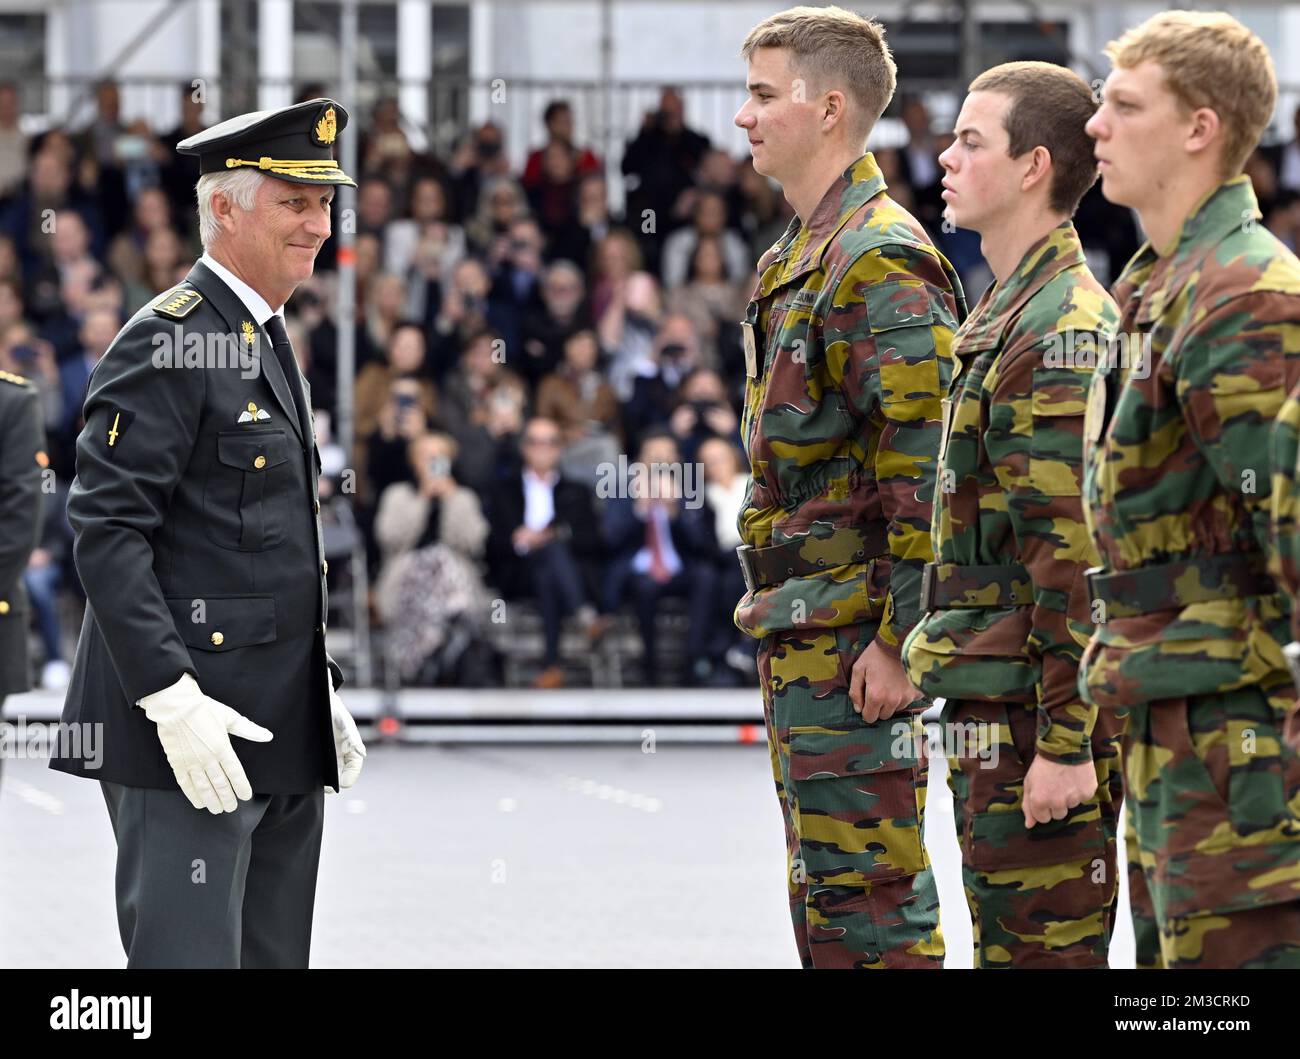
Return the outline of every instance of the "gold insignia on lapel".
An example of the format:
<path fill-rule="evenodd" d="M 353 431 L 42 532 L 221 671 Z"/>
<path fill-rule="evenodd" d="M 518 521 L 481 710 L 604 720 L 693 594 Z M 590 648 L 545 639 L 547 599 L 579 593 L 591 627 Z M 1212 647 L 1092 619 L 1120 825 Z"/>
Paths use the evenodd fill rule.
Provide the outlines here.
<path fill-rule="evenodd" d="M 241 323 L 241 330 L 245 343 L 250 346 L 254 345 L 256 340 L 254 327 L 251 321 L 246 320 Z"/>
<path fill-rule="evenodd" d="M 177 288 L 165 293 L 155 300 L 153 307 L 156 313 L 175 319 L 182 319 L 190 313 L 203 299 L 201 294 L 191 289 Z"/>
<path fill-rule="evenodd" d="M 250 401 L 237 418 L 237 423 L 244 423 L 258 421 L 266 421 L 270 419 L 269 413 L 264 409 L 259 408 L 255 403 Z"/>
<path fill-rule="evenodd" d="M 337 132 L 336 116 L 334 108 L 330 106 L 325 111 L 323 117 L 314 125 L 314 135 L 321 145 L 326 145 L 334 143 Z"/>

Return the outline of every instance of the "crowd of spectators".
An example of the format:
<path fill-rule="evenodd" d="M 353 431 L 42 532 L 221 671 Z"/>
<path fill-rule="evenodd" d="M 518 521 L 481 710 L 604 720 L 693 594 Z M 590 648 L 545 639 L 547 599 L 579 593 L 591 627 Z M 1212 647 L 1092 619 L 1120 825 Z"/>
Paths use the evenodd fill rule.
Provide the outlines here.
<path fill-rule="evenodd" d="M 734 555 L 746 474 L 739 429 L 744 373 L 740 329 L 758 258 L 785 230 L 792 214 L 779 190 L 742 157 L 690 127 L 680 93 L 668 87 L 617 160 L 601 158 L 576 137 L 572 109 L 563 99 L 545 107 L 543 140 L 516 171 L 495 123 L 475 127 L 447 157 L 414 150 L 389 99 L 350 126 L 360 136 L 355 249 L 357 294 L 353 448 L 343 453 L 331 437 L 337 402 L 334 239 L 285 309 L 290 337 L 312 388 L 326 472 L 322 493 L 352 507 L 374 583 L 368 605 L 407 684 L 490 683 L 496 670 L 482 649 L 499 604 L 530 600 L 540 613 L 545 641 L 534 684 L 554 688 L 565 681 L 560 651 L 565 622 L 594 647 L 608 634 L 620 609 L 633 616 L 645 650 L 640 680 L 661 681 L 655 618 L 665 597 L 678 597 L 687 631 L 682 679 L 700 686 L 753 680 L 753 654 L 730 620 L 743 587 Z M 57 486 L 28 576 L 46 686 L 68 678 L 59 594 L 78 594 L 64 506 L 88 375 L 127 317 L 184 278 L 200 251 L 194 203 L 197 160 L 175 154 L 174 144 L 205 126 L 203 109 L 183 87 L 180 125 L 164 131 L 121 119 L 118 88 L 107 81 L 96 90 L 96 117 L 85 129 L 22 133 L 15 86 L 0 83 L 0 367 L 32 378 L 40 388 Z M 893 197 L 914 213 L 964 276 L 972 305 L 988 278 L 976 236 L 943 230 L 937 156 L 947 145 L 920 99 L 903 98 L 897 112 L 909 134 L 905 147 L 875 152 Z M 1271 228 L 1294 249 L 1300 236 L 1300 147 L 1293 141 L 1257 151 L 1248 167 Z M 1107 203 L 1094 186 L 1075 218 L 1095 272 L 1109 282 L 1139 244 L 1131 214 Z M 662 476 L 649 496 L 609 486 L 608 471 L 630 461 L 702 471 Z M 610 166 L 621 166 L 622 210 L 611 206 Z"/>

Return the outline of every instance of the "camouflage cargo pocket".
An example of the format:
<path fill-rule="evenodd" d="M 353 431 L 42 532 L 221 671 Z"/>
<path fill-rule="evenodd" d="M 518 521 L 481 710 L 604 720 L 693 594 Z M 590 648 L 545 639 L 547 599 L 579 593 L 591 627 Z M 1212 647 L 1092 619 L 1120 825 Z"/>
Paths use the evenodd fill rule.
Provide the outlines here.
<path fill-rule="evenodd" d="M 1030 443 L 1029 476 L 1031 488 L 1046 496 L 1079 496 L 1082 476 L 1082 434 L 1089 375 L 1066 368 L 1054 369 L 1037 367 L 1033 369 L 1031 402 L 1032 428 Z"/>
<path fill-rule="evenodd" d="M 872 637 L 861 632 L 874 626 L 846 626 L 822 632 L 828 649 L 832 641 L 839 658 L 833 685 L 819 684 L 815 694 L 789 683 L 774 701 L 778 727 L 789 727 L 789 774 L 801 855 L 810 883 L 821 885 L 857 885 L 916 874 L 927 866 L 920 828 L 925 774 L 924 756 L 919 754 L 920 719 L 909 713 L 866 725 L 854 711 L 848 693 L 850 667 Z"/>
<path fill-rule="evenodd" d="M 1281 714 L 1259 689 L 1249 687 L 1218 695 L 1203 695 L 1152 703 L 1137 712 L 1126 746 L 1131 746 L 1127 771 L 1141 848 L 1155 863 L 1154 890 L 1163 917 L 1187 916 L 1205 912 L 1227 912 L 1297 900 L 1300 863 L 1300 760 L 1280 739 Z"/>

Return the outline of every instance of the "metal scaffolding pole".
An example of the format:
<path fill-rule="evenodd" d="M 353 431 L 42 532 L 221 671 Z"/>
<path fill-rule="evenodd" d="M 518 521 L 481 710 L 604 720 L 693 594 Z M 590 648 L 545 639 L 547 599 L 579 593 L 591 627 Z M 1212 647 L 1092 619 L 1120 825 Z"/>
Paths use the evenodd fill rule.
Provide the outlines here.
<path fill-rule="evenodd" d="M 960 67 L 963 81 L 962 88 L 971 83 L 982 70 L 982 63 L 980 53 L 980 37 L 977 13 L 977 0 L 960 0 L 961 14 L 961 44 Z"/>
<path fill-rule="evenodd" d="M 336 230 L 338 274 L 337 303 L 337 396 L 335 436 L 347 459 L 351 461 L 353 449 L 353 387 L 355 371 L 355 303 L 356 289 L 355 253 L 356 189 L 341 185 L 338 189 L 336 217 L 343 219 Z M 343 0 L 340 6 L 340 94 L 346 106 L 351 108 L 351 130 L 340 139 L 341 167 L 350 175 L 357 173 L 358 141 L 361 126 L 360 115 L 356 112 L 357 88 L 356 66 L 357 62 L 358 8 L 357 0 Z"/>
<path fill-rule="evenodd" d="M 618 188 L 612 174 L 619 173 L 610 163 L 616 152 L 614 102 L 614 52 L 612 0 L 600 0 L 600 111 L 601 115 L 600 144 L 601 157 L 606 173 L 606 195 L 611 211 L 615 208 L 613 197 Z"/>

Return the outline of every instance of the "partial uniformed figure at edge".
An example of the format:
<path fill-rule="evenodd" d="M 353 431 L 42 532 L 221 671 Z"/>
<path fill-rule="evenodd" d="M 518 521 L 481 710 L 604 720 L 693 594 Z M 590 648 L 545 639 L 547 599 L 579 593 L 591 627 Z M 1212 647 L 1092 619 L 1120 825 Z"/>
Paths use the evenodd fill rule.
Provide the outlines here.
<path fill-rule="evenodd" d="M 1071 216 L 1097 176 L 1092 141 L 1083 129 L 1096 108 L 1089 85 L 1067 68 L 1038 61 L 998 65 L 975 79 L 955 124 L 955 142 L 942 153 L 947 220 L 981 235 L 983 253 L 996 278 L 955 335 L 932 533 L 935 562 L 927 568 L 921 596 L 925 615 L 904 644 L 910 678 L 929 696 L 946 700 L 940 717 L 978 967 L 1105 967 L 1118 902 L 1117 821 L 1122 795 L 1117 719 L 1082 701 L 1076 686 L 1079 661 L 1093 627 L 1083 572 L 1097 561 L 1081 511 L 1084 402 L 1099 350 L 1104 356 L 1119 318 L 1115 304 L 1089 270 Z"/>
<path fill-rule="evenodd" d="M 944 954 L 936 886 L 923 843 L 925 759 L 918 751 L 923 700 L 899 661 L 903 638 L 918 618 L 922 568 L 931 558 L 929 522 L 952 335 L 966 309 L 958 278 L 915 219 L 890 198 L 866 139 L 893 94 L 896 70 L 879 25 L 838 8 L 802 7 L 774 15 L 753 29 L 743 44 L 749 96 L 734 120 L 748 135 L 756 171 L 779 180 L 798 217 L 758 264 L 758 280 L 744 324 L 748 376 L 742 429 L 752 475 L 739 519 L 747 591 L 734 612 L 737 627 L 759 639 L 758 662 L 773 771 L 786 828 L 790 909 L 798 951 L 804 967 L 941 967 Z"/>
<path fill-rule="evenodd" d="M 1263 227 L 1250 180 L 1240 170 L 1273 114 L 1277 89 L 1271 58 L 1257 37 L 1224 13 L 1164 12 L 1129 31 L 1105 49 L 1113 64 L 1098 111 L 1089 122 L 1106 198 L 1136 210 L 1147 238 L 1112 289 L 1121 313 L 1119 336 L 1129 349 L 1094 373 L 1086 424 L 1085 512 L 1102 564 L 1089 580 L 1097 626 L 1080 668 L 1080 692 L 1104 710 L 1126 709 L 1125 790 L 1159 935 L 1159 962 L 1168 967 L 1300 967 L 1300 758 L 1281 736 L 1297 694 L 1282 653 L 1290 632 L 1290 601 L 1268 574 L 1271 427 L 1300 370 L 1300 261 Z"/>
<path fill-rule="evenodd" d="M 37 388 L 21 376 L 0 370 L 0 719 L 6 696 L 31 690 L 27 639 L 30 613 L 23 576 L 40 532 L 41 472 L 48 465 Z"/>
<path fill-rule="evenodd" d="M 88 602 L 62 721 L 102 724 L 102 764 L 55 758 L 51 767 L 101 781 L 118 847 L 116 893 L 120 934 L 131 967 L 305 967 L 308 960 L 325 791 L 353 784 L 365 753 L 355 725 L 335 692 L 343 677 L 325 649 L 326 593 L 310 397 L 293 355 L 280 311 L 331 233 L 330 206 L 335 184 L 353 185 L 331 156 L 348 113 L 332 100 L 318 99 L 287 108 L 238 116 L 177 144 L 181 153 L 198 155 L 202 175 L 197 186 L 203 255 L 185 280 L 129 320 L 90 378 L 68 511 L 76 535 L 74 556 Z"/>

